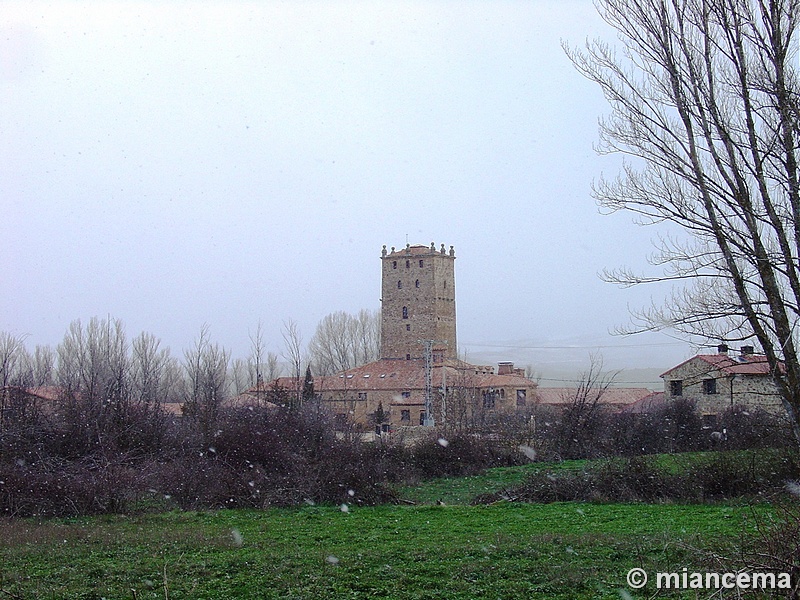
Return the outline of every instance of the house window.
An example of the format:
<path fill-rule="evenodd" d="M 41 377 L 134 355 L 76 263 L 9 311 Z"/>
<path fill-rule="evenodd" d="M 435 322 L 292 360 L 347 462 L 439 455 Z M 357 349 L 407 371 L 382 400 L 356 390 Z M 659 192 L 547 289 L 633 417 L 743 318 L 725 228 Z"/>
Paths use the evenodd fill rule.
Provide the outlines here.
<path fill-rule="evenodd" d="M 402 309 L 402 317 L 403 319 L 407 319 L 409 318 L 408 313 L 408 309 L 405 305 Z"/>
<path fill-rule="evenodd" d="M 401 410 L 401 422 L 403 422 L 410 423 L 410 410 Z"/>
<path fill-rule="evenodd" d="M 406 360 L 410 361 L 411 360 L 411 356 L 410 354 L 406 354 Z"/>
<path fill-rule="evenodd" d="M 671 380 L 670 383 L 670 395 L 674 397 L 679 397 L 683 395 L 682 390 L 682 380 Z"/>
<path fill-rule="evenodd" d="M 411 394 L 411 392 L 409 391 L 405 391 L 400 395 L 404 398 L 410 398 Z"/>
<path fill-rule="evenodd" d="M 495 408 L 495 395 L 494 391 L 483 391 L 483 405 L 484 409 L 488 409 L 490 410 Z"/>
<path fill-rule="evenodd" d="M 420 283 L 418 279 L 415 282 L 415 287 L 418 288 L 420 287 Z"/>
<path fill-rule="evenodd" d="M 419 425 L 424 425 L 425 423 L 426 414 L 425 411 L 421 411 L 419 417 Z"/>
<path fill-rule="evenodd" d="M 419 260 L 419 267 L 422 268 L 424 264 L 423 260 Z"/>
<path fill-rule="evenodd" d="M 402 289 L 402 281 L 398 280 L 397 284 L 397 288 L 400 289 Z"/>
<path fill-rule="evenodd" d="M 406 327 L 406 331 L 410 331 L 411 329 L 410 324 L 407 324 Z"/>
<path fill-rule="evenodd" d="M 718 393 L 717 388 L 717 380 L 712 378 L 703 380 L 703 393 L 707 395 L 713 395 Z"/>
<path fill-rule="evenodd" d="M 361 400 L 367 400 L 367 392 L 359 392 L 358 395 L 358 399 Z"/>
<path fill-rule="evenodd" d="M 526 389 L 517 389 L 516 392 L 516 403 L 518 407 L 524 407 L 526 404 Z"/>

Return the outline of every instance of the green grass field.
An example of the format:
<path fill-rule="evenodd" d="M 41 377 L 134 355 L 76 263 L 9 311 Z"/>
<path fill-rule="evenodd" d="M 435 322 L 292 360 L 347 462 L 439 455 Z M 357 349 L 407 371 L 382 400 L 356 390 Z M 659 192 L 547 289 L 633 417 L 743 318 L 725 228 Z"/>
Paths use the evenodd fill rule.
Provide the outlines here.
<path fill-rule="evenodd" d="M 503 504 L 486 507 L 450 506 L 385 506 L 364 508 L 310 507 L 299 509 L 171 513 L 130 517 L 118 516 L 38 523 L 28 520 L 3 523 L 0 527 L 0 587 L 5 597 L 32 598 L 495 598 L 620 598 L 649 596 L 624 593 L 626 571 L 637 565 L 654 572 L 703 567 L 703 551 L 734 555 L 734 547 L 751 514 L 749 509 L 725 506 L 638 505 L 561 503 L 545 505 Z"/>
<path fill-rule="evenodd" d="M 544 598 L 649 598 L 656 591 L 650 586 L 639 592 L 627 588 L 624 577 L 633 566 L 655 571 L 706 570 L 712 557 L 728 557 L 734 571 L 740 537 L 753 531 L 755 519 L 770 516 L 770 506 L 554 503 L 545 505 L 502 503 L 489 506 L 466 505 L 475 494 L 514 486 L 535 469 L 571 470 L 585 467 L 581 462 L 493 469 L 482 476 L 437 480 L 399 490 L 404 498 L 418 504 L 342 508 L 311 506 L 294 509 L 188 512 L 38 521 L 32 519 L 0 521 L 0 598 L 156 599 L 299 598 Z M 697 597 L 688 592 L 665 597 Z"/>

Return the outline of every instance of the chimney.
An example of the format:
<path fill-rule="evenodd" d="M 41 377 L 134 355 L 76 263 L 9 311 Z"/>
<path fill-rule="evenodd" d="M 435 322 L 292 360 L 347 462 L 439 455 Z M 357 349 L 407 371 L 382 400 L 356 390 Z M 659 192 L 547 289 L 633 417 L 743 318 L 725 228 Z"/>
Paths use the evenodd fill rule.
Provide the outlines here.
<path fill-rule="evenodd" d="M 514 366 L 513 362 L 498 362 L 498 375 L 509 375 L 513 374 Z"/>
<path fill-rule="evenodd" d="M 754 352 L 754 346 L 742 346 L 740 350 L 742 358 L 748 355 L 752 355 Z"/>
<path fill-rule="evenodd" d="M 719 345 L 718 344 L 717 351 L 718 349 L 718 354 L 727 354 L 729 349 L 728 345 L 724 343 L 723 343 Z"/>

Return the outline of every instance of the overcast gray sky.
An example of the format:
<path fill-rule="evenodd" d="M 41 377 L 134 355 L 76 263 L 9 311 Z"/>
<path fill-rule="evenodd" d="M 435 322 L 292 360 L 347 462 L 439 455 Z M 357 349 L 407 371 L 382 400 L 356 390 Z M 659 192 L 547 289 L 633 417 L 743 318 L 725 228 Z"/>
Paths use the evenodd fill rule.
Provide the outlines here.
<path fill-rule="evenodd" d="M 691 350 L 668 336 L 612 337 L 609 330 L 628 321 L 628 307 L 645 305 L 658 290 L 620 290 L 598 279 L 600 269 L 625 265 L 643 268 L 656 230 L 635 226 L 628 215 L 601 216 L 590 194 L 592 180 L 617 171 L 621 160 L 594 154 L 598 119 L 609 110 L 598 89 L 575 72 L 562 50 L 561 40 L 577 45 L 594 36 L 615 40 L 588 0 L 529 0 L 522 2 L 92 2 L 4 3 L 0 15 L 0 229 L 0 329 L 28 336 L 28 344 L 58 344 L 71 320 L 110 315 L 123 320 L 130 335 L 149 330 L 179 355 L 208 323 L 211 337 L 243 358 L 249 351 L 248 333 L 262 322 L 269 349 L 280 351 L 282 321 L 295 319 L 307 340 L 327 312 L 380 308 L 380 247 L 433 242 L 456 246 L 458 340 L 470 358 L 507 358 L 546 371 L 551 363 L 582 364 L 595 348 L 612 367 L 669 367 Z"/>

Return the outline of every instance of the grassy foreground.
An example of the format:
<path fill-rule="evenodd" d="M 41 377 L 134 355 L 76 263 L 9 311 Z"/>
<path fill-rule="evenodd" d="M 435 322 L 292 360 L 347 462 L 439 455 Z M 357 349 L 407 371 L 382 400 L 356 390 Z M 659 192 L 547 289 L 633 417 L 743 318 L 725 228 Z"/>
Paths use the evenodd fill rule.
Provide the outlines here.
<path fill-rule="evenodd" d="M 253 598 L 645 598 L 653 595 L 653 588 L 637 592 L 626 587 L 625 576 L 632 567 L 664 571 L 702 568 L 706 550 L 733 557 L 735 546 L 752 513 L 750 508 L 714 505 L 641 505 L 564 503 L 539 505 L 501 503 L 493 506 L 384 506 L 365 508 L 310 507 L 283 510 L 191 512 L 44 521 L 20 520 L 0 522 L 0 598 L 136 598 L 206 599 Z"/>

